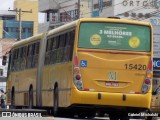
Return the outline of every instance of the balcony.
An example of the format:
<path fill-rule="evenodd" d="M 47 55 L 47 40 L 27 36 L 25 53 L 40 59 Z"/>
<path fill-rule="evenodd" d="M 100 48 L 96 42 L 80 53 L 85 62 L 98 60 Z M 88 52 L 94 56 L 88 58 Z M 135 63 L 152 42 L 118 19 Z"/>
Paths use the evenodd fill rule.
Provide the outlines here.
<path fill-rule="evenodd" d="M 57 12 L 59 8 L 59 6 L 58 2 L 56 2 L 53 0 L 39 0 L 39 12 L 46 12 L 44 13 L 51 12 Z"/>

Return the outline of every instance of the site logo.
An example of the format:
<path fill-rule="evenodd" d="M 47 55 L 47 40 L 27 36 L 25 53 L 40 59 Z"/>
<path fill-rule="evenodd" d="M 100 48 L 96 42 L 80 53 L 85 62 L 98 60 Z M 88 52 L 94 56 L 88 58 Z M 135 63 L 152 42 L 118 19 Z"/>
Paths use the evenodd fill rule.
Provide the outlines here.
<path fill-rule="evenodd" d="M 23 113 L 9 112 L 2 112 L 2 117 L 42 117 L 41 113 Z"/>
<path fill-rule="evenodd" d="M 90 37 L 90 41 L 92 45 L 96 46 L 100 44 L 102 40 L 100 35 L 96 34 L 95 34 Z"/>

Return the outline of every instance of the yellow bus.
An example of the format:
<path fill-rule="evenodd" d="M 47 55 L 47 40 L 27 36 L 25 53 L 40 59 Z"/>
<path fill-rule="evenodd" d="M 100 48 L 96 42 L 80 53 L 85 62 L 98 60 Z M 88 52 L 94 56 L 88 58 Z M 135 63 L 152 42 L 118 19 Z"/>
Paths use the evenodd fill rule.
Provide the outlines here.
<path fill-rule="evenodd" d="M 78 114 L 78 117 L 84 118 L 85 116 L 92 118 L 97 111 L 101 113 L 107 112 L 111 119 L 116 116 L 121 119 L 131 117 L 130 113 L 137 112 L 141 112 L 150 109 L 152 86 L 152 46 L 153 42 L 152 37 L 152 28 L 150 23 L 135 21 L 110 18 L 82 18 L 61 26 L 50 31 L 21 41 L 14 44 L 10 52 L 9 70 L 7 84 L 7 89 L 12 106 L 20 106 L 32 108 L 38 107 L 39 108 L 51 109 L 54 115 L 61 115 L 61 110 L 72 111 L 67 115 Z"/>

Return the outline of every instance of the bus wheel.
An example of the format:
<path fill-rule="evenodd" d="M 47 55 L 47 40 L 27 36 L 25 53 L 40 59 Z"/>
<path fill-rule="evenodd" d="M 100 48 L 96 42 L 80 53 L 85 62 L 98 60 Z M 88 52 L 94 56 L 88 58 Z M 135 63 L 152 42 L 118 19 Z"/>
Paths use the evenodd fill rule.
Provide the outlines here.
<path fill-rule="evenodd" d="M 146 120 L 152 120 L 154 118 L 152 116 L 148 116 L 147 115 Z"/>
<path fill-rule="evenodd" d="M 53 113 L 56 118 L 58 115 L 58 87 L 55 87 L 54 92 L 54 96 L 53 94 L 54 98 L 54 104 Z"/>
<path fill-rule="evenodd" d="M 87 112 L 88 114 L 87 113 L 87 118 L 90 119 L 94 118 L 96 114 L 94 113 L 96 112 Z"/>
<path fill-rule="evenodd" d="M 129 120 L 131 118 L 128 116 L 122 116 L 121 115 L 120 120 Z"/>
<path fill-rule="evenodd" d="M 15 108 L 15 91 L 13 86 L 11 94 L 11 108 Z"/>
<path fill-rule="evenodd" d="M 145 119 L 148 120 L 153 120 L 155 118 L 152 116 L 146 116 Z M 146 111 L 146 114 L 149 114 L 147 113 L 151 114 L 151 112 L 150 111 Z M 159 116 L 158 115 L 158 117 L 159 117 Z"/>
<path fill-rule="evenodd" d="M 33 108 L 33 90 L 32 85 L 29 90 L 29 99 L 28 108 L 31 109 Z"/>
<path fill-rule="evenodd" d="M 109 114 L 109 116 L 110 120 L 119 120 L 119 116 L 118 116 L 115 114 Z"/>
<path fill-rule="evenodd" d="M 86 118 L 87 114 L 86 116 L 86 113 L 84 113 L 81 111 L 79 112 L 78 113 L 78 117 L 82 119 Z"/>

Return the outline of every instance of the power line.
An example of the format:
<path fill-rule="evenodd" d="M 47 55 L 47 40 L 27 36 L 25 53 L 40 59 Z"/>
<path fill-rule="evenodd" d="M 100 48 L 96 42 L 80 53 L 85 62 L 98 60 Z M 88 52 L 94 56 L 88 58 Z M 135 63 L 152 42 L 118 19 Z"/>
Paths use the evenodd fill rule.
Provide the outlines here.
<path fill-rule="evenodd" d="M 140 21 L 150 18 L 154 16 L 154 14 L 159 13 L 160 13 L 160 10 L 156 10 L 152 12 L 151 13 L 149 13 L 153 15 L 147 18 L 139 18 L 137 17 L 136 19 L 132 18 L 131 20 L 140 20 Z"/>
<path fill-rule="evenodd" d="M 60 8 L 64 10 L 67 15 L 69 15 L 72 20 L 73 20 L 72 16 L 69 14 L 68 13 L 65 9 L 61 7 L 59 3 L 55 0 L 52 0 L 58 5 L 59 5 Z M 58 18 L 58 20 L 59 20 L 59 19 Z"/>
<path fill-rule="evenodd" d="M 103 9 L 103 10 L 106 9 L 114 7 L 123 3 L 124 2 L 122 2 L 115 4 L 115 5 L 104 8 Z M 92 10 L 91 12 L 83 13 L 83 15 L 88 14 L 93 12 Z M 127 1 L 129 0 L 125 0 Z M 93 5 L 92 4 L 92 6 L 93 6 Z M 82 15 L 82 14 L 81 13 L 81 15 Z"/>
<path fill-rule="evenodd" d="M 131 10 L 125 12 L 117 15 L 115 16 L 122 15 L 125 13 L 139 10 L 145 8 L 147 6 L 142 6 L 135 8 Z M 124 2 L 119 2 L 121 3 L 115 4 L 115 5 L 104 8 L 103 9 L 103 10 L 106 9 L 113 7 L 114 7 L 123 3 Z M 147 4 L 151 5 L 151 4 L 156 2 L 158 0 L 153 0 L 155 1 L 151 1 L 150 3 Z M 82 15 L 92 13 L 93 11 L 85 13 Z M 128 1 L 129 0 L 127 0 L 127 1 Z M 148 1 L 149 0 L 147 0 L 147 1 Z"/>

